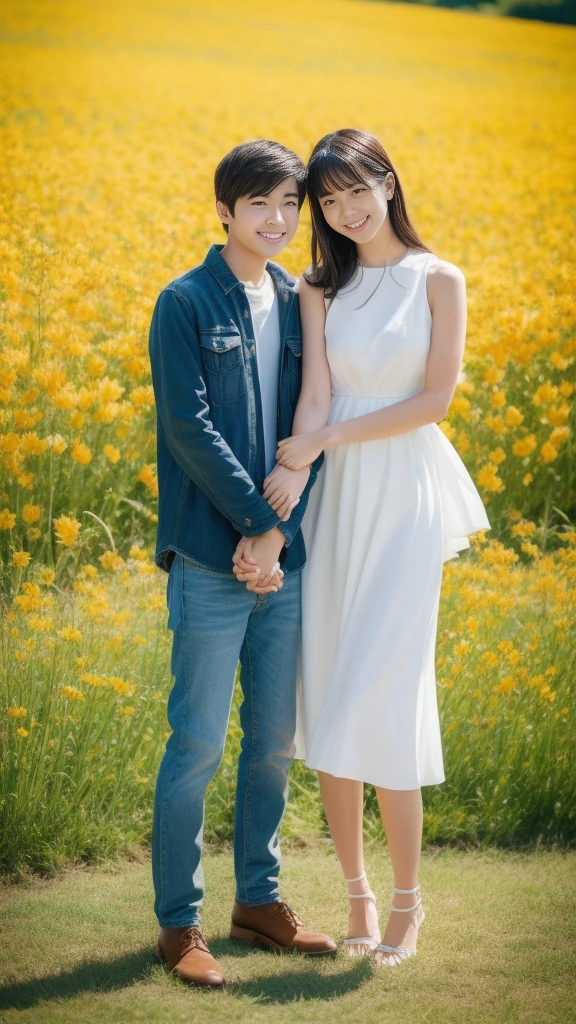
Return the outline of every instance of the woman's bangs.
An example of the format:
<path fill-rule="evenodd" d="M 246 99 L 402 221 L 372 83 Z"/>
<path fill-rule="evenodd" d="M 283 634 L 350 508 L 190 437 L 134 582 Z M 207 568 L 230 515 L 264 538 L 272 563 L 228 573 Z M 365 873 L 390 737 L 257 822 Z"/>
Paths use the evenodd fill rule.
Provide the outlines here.
<path fill-rule="evenodd" d="M 310 162 L 308 170 L 308 187 L 310 192 L 318 198 L 362 184 L 369 188 L 374 187 L 374 180 L 370 181 L 360 162 L 354 159 L 345 159 L 331 152 L 321 151 Z"/>

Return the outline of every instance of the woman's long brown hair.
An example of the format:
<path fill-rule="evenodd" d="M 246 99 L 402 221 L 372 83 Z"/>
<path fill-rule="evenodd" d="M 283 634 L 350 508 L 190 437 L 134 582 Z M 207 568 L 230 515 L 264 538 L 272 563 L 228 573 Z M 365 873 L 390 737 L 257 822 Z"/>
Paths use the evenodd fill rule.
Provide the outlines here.
<path fill-rule="evenodd" d="M 400 181 L 386 152 L 377 139 L 369 133 L 355 129 L 342 129 L 324 136 L 314 147 L 308 166 L 307 188 L 312 218 L 312 269 L 304 276 L 311 285 L 324 288 L 327 297 L 331 298 L 352 279 L 357 267 L 357 252 L 355 242 L 331 228 L 324 217 L 320 203 L 322 196 L 361 184 L 372 189 L 383 182 L 390 171 L 395 177 L 394 195 L 388 202 L 388 212 L 392 229 L 400 241 L 407 246 L 430 251 L 421 240 L 409 219 Z"/>

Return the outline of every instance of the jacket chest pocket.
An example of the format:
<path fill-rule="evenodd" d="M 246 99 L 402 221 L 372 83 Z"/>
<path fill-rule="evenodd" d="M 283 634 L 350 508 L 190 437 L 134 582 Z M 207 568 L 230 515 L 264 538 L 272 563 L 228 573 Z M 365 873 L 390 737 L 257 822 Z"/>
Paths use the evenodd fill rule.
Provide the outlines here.
<path fill-rule="evenodd" d="M 200 330 L 200 343 L 209 399 L 215 406 L 224 406 L 236 402 L 245 394 L 246 384 L 241 339 L 240 334 L 229 329 L 215 329 Z"/>

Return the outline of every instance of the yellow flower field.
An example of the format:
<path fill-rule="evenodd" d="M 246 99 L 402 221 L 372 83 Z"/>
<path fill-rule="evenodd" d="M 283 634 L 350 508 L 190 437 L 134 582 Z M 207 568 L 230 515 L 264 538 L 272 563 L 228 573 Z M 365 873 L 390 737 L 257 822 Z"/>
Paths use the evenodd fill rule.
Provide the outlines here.
<path fill-rule="evenodd" d="M 427 795 L 428 839 L 491 837 L 503 842 L 574 836 L 574 818 L 566 803 L 574 771 L 566 759 L 573 716 L 569 686 L 574 670 L 576 569 L 574 471 L 576 308 L 571 257 L 574 231 L 574 29 L 400 4 L 294 0 L 288 11 L 257 0 L 245 4 L 108 0 L 93 6 L 70 0 L 52 6 L 33 0 L 0 10 L 0 172 L 3 184 L 0 241 L 0 567 L 3 609 L 0 732 L 4 751 L 0 824 L 22 833 L 23 861 L 38 864 L 73 856 L 94 855 L 146 835 L 153 778 L 165 730 L 164 703 L 169 684 L 162 574 L 151 564 L 156 520 L 155 415 L 147 352 L 147 331 L 155 298 L 164 284 L 202 259 L 210 243 L 224 238 L 213 209 L 212 174 L 221 155 L 238 142 L 253 136 L 275 137 L 307 157 L 319 135 L 339 127 L 360 126 L 379 135 L 398 169 L 415 223 L 431 249 L 463 268 L 469 287 L 469 329 L 464 371 L 443 429 L 466 462 L 486 503 L 493 530 L 445 572 L 437 664 L 449 782 Z M 311 776 L 298 767 L 288 822 L 319 826 L 317 795 Z M 235 731 L 213 800 L 223 813 L 214 835 L 226 835 Z M 300 232 L 282 260 L 296 273 L 308 263 L 309 227 L 305 209 Z M 539 735 L 538 758 L 526 755 L 526 734 Z M 19 860 L 12 846 L 0 852 L 4 866 Z"/>

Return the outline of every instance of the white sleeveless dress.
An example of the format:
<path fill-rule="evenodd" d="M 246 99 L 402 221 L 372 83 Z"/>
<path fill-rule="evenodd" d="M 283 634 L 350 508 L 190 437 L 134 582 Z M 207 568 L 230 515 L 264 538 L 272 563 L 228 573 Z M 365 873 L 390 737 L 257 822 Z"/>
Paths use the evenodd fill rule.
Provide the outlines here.
<path fill-rule="evenodd" d="M 463 461 L 436 423 L 390 438 L 328 448 L 303 521 L 308 560 L 302 577 L 303 597 L 301 669 L 296 757 L 304 757 L 309 768 L 391 789 L 413 789 L 445 781 L 435 682 L 435 644 L 443 562 L 469 546 L 468 534 L 490 527 L 483 504 Z M 365 415 L 422 391 L 431 335 L 431 318 L 426 289 L 427 270 L 435 256 L 416 252 L 388 269 L 359 267 L 352 282 L 328 305 L 325 334 L 332 384 L 331 423 Z"/>

